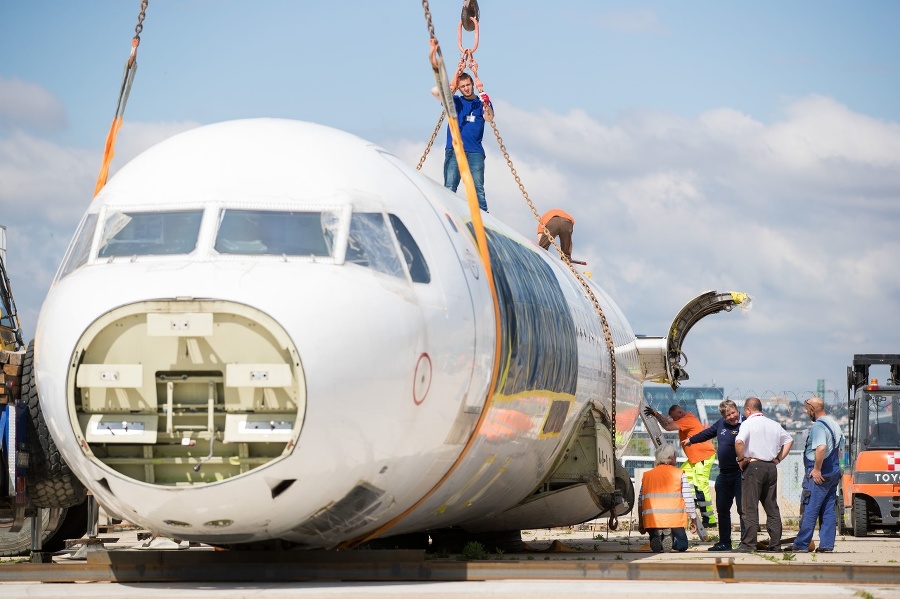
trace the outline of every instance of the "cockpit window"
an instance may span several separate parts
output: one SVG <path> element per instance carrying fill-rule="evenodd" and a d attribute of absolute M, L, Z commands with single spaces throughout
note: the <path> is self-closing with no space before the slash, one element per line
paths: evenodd
<path fill-rule="evenodd" d="M 83 220 L 74 238 L 70 245 L 61 267 L 57 275 L 57 280 L 60 280 L 69 274 L 87 263 L 98 221 L 98 213 L 88 213 Z"/>
<path fill-rule="evenodd" d="M 368 213 L 362 212 L 354 212 L 351 219 L 348 243 L 345 262 L 367 267 L 394 276 L 403 278 L 405 274 L 397 254 L 396 246 L 384 218 L 384 214 L 379 212 Z"/>
<path fill-rule="evenodd" d="M 190 211 L 111 213 L 106 219 L 98 254 L 99 258 L 130 256 L 187 254 L 193 251 L 196 247 L 202 214 L 202 210 L 188 210 Z"/>
<path fill-rule="evenodd" d="M 214 249 L 223 254 L 304 256 L 327 257 L 332 256 L 333 241 L 339 221 L 331 212 L 297 212 L 254 210 L 237 210 L 229 209 L 222 212 Z"/>
<path fill-rule="evenodd" d="M 395 234 L 398 240 L 412 280 L 419 283 L 430 283 L 430 271 L 424 257 L 410 232 L 402 222 L 399 217 L 393 214 L 389 214 L 389 218 Z"/>

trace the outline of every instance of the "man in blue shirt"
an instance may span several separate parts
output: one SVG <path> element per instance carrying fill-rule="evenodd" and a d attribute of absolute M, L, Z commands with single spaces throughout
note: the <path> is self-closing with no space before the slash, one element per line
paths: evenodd
<path fill-rule="evenodd" d="M 813 424 L 808 434 L 804 452 L 805 473 L 801 503 L 801 520 L 799 530 L 792 548 L 794 552 L 807 552 L 818 520 L 820 523 L 818 552 L 829 552 L 834 550 L 836 531 L 835 497 L 838 485 L 841 480 L 840 456 L 844 442 L 842 431 L 836 421 L 825 413 L 823 399 L 816 397 L 812 397 L 804 402 L 804 407 Z"/>
<path fill-rule="evenodd" d="M 734 401 L 725 398 L 718 407 L 722 417 L 709 427 L 683 441 L 681 445 L 686 446 L 717 438 L 717 456 L 720 470 L 715 482 L 716 511 L 718 516 L 719 542 L 708 549 L 708 551 L 732 551 L 731 505 L 736 502 L 742 533 L 744 528 L 741 494 L 741 471 L 736 460 L 735 441 L 741 422 L 741 415 Z"/>
<path fill-rule="evenodd" d="M 488 212 L 484 189 L 485 152 L 482 144 L 485 120 L 493 120 L 493 109 L 486 93 L 476 94 L 472 77 L 465 72 L 458 75 L 458 90 L 462 95 L 453 95 L 461 137 L 481 210 Z M 456 192 L 459 185 L 461 176 L 452 145 L 452 137 L 448 126 L 444 166 L 444 186 Z M 431 91 L 438 98 L 437 87 Z"/>

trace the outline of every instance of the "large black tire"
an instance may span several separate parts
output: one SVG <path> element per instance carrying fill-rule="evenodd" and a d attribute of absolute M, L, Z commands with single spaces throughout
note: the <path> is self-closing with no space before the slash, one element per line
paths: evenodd
<path fill-rule="evenodd" d="M 29 554 L 31 547 L 31 518 L 27 518 L 19 533 L 11 533 L 6 526 L 0 526 L 0 557 L 13 557 Z M 42 536 L 42 541 L 45 545 L 50 538 L 61 526 L 67 510 L 63 509 L 42 510 L 40 523 L 43 529 Z M 7 521 L 2 524 L 9 524 Z"/>
<path fill-rule="evenodd" d="M 852 510 L 853 518 L 853 535 L 856 537 L 864 537 L 868 535 L 868 521 L 867 504 L 865 499 L 860 497 L 854 497 Z"/>
<path fill-rule="evenodd" d="M 87 534 L 88 519 L 87 500 L 81 504 L 68 509 L 54 508 L 41 510 L 42 540 L 42 552 L 54 553 L 65 549 L 65 540 L 82 538 Z M 27 518 L 19 533 L 11 533 L 6 527 L 0 527 L 0 557 L 6 557 L 27 556 L 31 550 L 31 518 Z"/>
<path fill-rule="evenodd" d="M 29 415 L 26 426 L 26 444 L 29 455 L 29 463 L 26 476 L 26 490 L 29 498 L 35 506 L 45 508 L 68 508 L 84 502 L 86 497 L 86 489 L 73 473 L 62 457 L 51 436 L 42 412 L 33 373 L 34 340 L 28 346 L 23 362 L 21 382 L 22 397 L 27 404 Z"/>

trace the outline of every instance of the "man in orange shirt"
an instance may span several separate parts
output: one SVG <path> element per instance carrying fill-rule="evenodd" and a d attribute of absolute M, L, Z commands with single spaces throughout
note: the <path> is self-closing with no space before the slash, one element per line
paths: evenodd
<path fill-rule="evenodd" d="M 551 244 L 551 238 L 558 237 L 561 250 L 571 261 L 572 247 L 572 235 L 574 223 L 574 218 L 565 212 L 559 209 L 554 209 L 545 213 L 542 217 L 537 229 L 538 239 L 538 245 L 545 250 L 549 248 Z M 549 238 L 544 230 L 545 226 L 550 235 Z"/>
<path fill-rule="evenodd" d="M 716 519 L 711 499 L 709 480 L 710 471 L 715 461 L 716 450 L 711 441 L 707 441 L 682 447 L 688 460 L 681 466 L 694 489 L 697 506 L 700 510 L 704 528 L 715 525 Z M 679 443 L 702 431 L 706 428 L 695 415 L 687 412 L 680 406 L 674 405 L 669 408 L 669 416 L 667 417 L 649 407 L 644 411 L 649 416 L 655 417 L 666 431 L 679 431 Z"/>

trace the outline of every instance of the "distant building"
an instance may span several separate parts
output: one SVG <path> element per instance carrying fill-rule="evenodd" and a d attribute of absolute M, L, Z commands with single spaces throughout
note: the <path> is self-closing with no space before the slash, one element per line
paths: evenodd
<path fill-rule="evenodd" d="M 645 385 L 643 390 L 645 399 L 651 407 L 665 414 L 672 405 L 679 405 L 688 412 L 696 414 L 704 425 L 710 425 L 721 417 L 718 409 L 719 403 L 725 398 L 724 388 L 712 386 L 692 387 L 679 387 L 675 392 L 668 386 L 657 386 Z"/>

